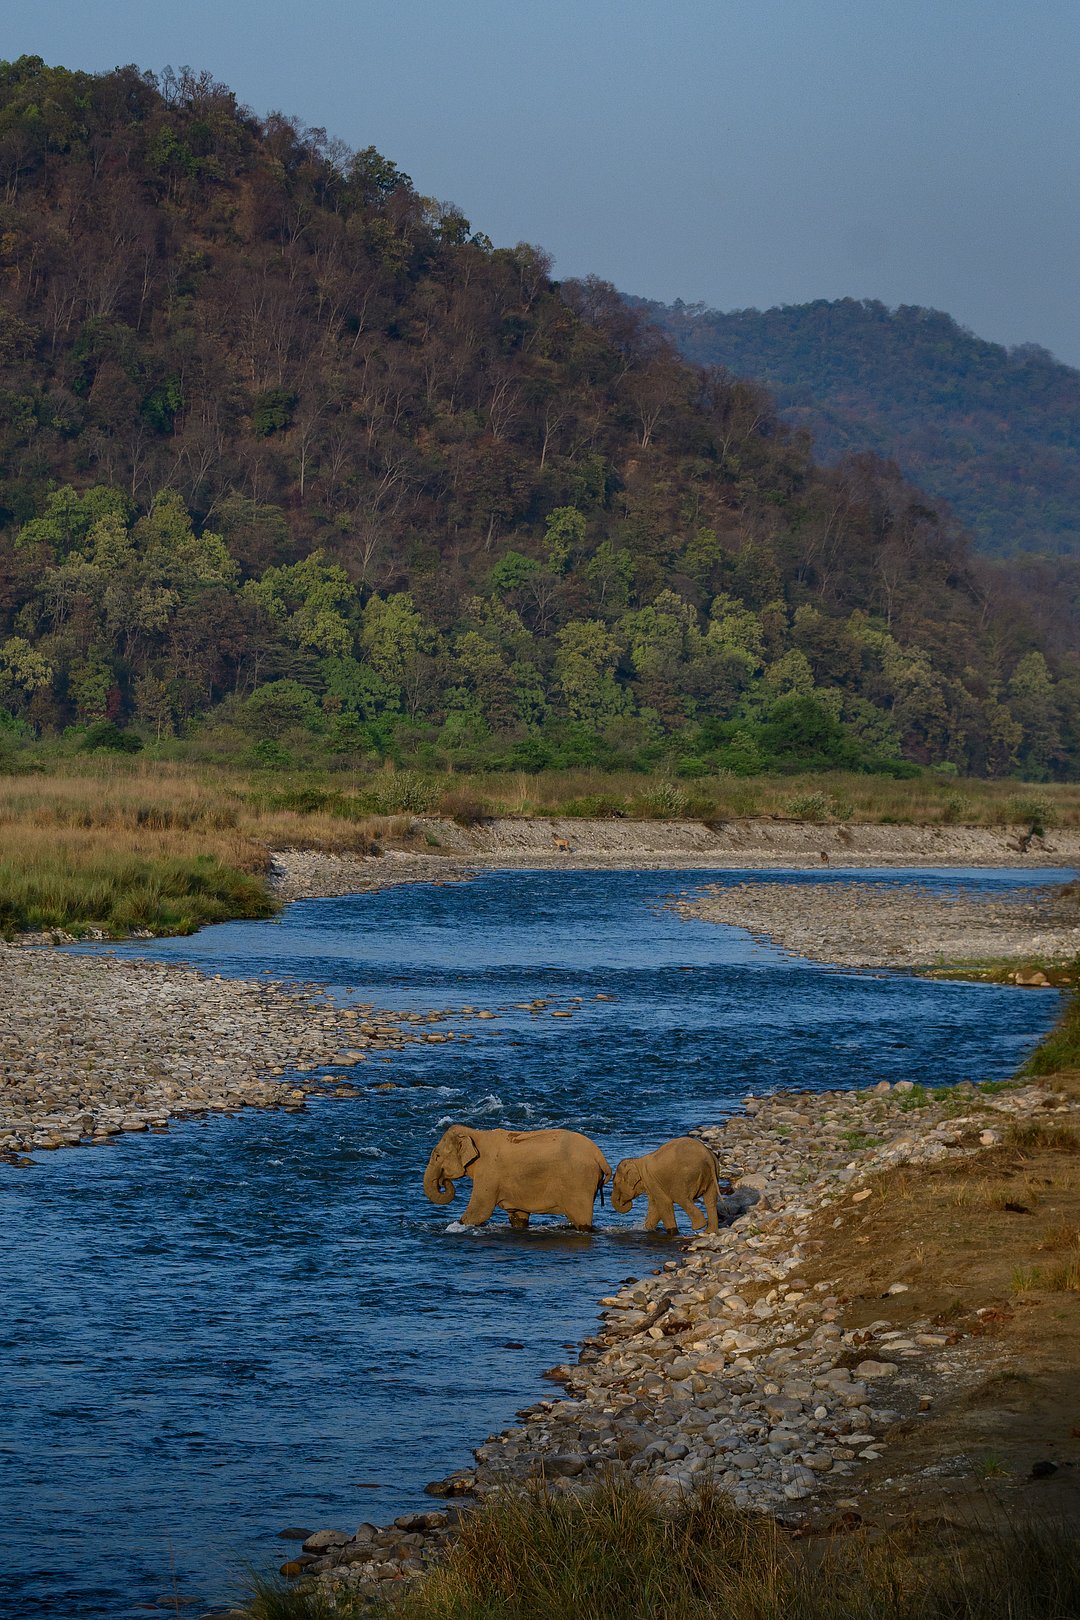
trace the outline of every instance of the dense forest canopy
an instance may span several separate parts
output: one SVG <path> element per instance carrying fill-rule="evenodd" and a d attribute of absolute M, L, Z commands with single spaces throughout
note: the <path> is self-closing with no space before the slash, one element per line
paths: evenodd
<path fill-rule="evenodd" d="M 586 763 L 662 767 L 685 775 L 831 764 L 900 771 L 912 762 L 1046 779 L 1075 773 L 1080 760 L 1080 683 L 1069 603 L 1033 574 L 1018 582 L 971 557 L 963 531 L 888 465 L 864 453 L 822 469 L 761 387 L 680 358 L 669 340 L 604 282 L 555 283 L 537 247 L 496 248 L 453 207 L 434 202 L 374 149 L 355 152 L 278 114 L 257 118 L 207 75 L 79 74 L 26 58 L 0 66 L 0 740 L 36 733 L 183 744 L 257 760 L 352 763 L 378 757 L 483 767 Z"/>
<path fill-rule="evenodd" d="M 1040 552 L 1080 557 L 1080 373 L 1033 344 L 1009 349 L 980 339 L 942 312 L 910 305 L 891 310 L 878 301 L 849 298 L 768 309 L 720 312 L 698 305 L 642 306 L 668 331 L 688 358 L 760 380 L 773 391 L 785 420 L 811 431 L 816 454 L 830 463 L 854 452 L 870 451 L 895 460 L 905 475 L 949 506 L 972 531 L 978 549 L 993 555 Z"/>

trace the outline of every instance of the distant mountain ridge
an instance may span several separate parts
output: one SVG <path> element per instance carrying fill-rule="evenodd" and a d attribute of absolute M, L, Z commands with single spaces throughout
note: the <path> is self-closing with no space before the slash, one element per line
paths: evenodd
<path fill-rule="evenodd" d="M 905 475 L 948 505 L 972 532 L 979 551 L 1000 556 L 1034 552 L 1080 556 L 1080 373 L 1035 344 L 1009 348 L 981 339 L 943 312 L 911 305 L 891 309 L 879 301 L 847 298 L 756 310 L 716 311 L 701 305 L 644 303 L 645 310 L 671 335 L 687 358 L 764 382 L 776 396 L 785 419 L 812 432 L 818 459 L 833 463 L 848 453 L 868 451 L 895 461 Z"/>

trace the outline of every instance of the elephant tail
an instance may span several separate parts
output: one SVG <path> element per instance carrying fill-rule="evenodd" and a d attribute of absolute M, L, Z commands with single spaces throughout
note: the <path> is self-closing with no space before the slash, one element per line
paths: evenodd
<path fill-rule="evenodd" d="M 605 1200 L 604 1191 L 605 1183 L 613 1177 L 613 1172 L 606 1159 L 601 1155 L 598 1180 L 598 1189 L 601 1207 L 605 1207 Z"/>
<path fill-rule="evenodd" d="M 722 1193 L 730 1192 L 732 1185 L 730 1178 L 725 1171 L 724 1162 L 721 1156 L 720 1150 L 709 1143 L 705 1143 L 713 1157 L 718 1186 Z"/>

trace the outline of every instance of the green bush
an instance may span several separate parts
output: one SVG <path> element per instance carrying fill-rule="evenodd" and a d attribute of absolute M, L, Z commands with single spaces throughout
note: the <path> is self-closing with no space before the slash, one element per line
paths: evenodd
<path fill-rule="evenodd" d="M 688 794 L 674 782 L 667 780 L 660 782 L 648 793 L 635 802 L 646 815 L 660 819 L 680 819 L 686 817 L 690 806 L 690 800 Z"/>
<path fill-rule="evenodd" d="M 1010 799 L 1006 808 L 1010 821 L 1027 825 L 1032 835 L 1039 837 L 1043 836 L 1047 827 L 1054 825 L 1056 818 L 1055 807 L 1049 798 L 1041 793 L 1025 796 L 1015 796 Z"/>
<path fill-rule="evenodd" d="M 429 814 L 437 807 L 440 793 L 438 784 L 411 770 L 385 772 L 381 775 L 374 787 L 361 797 L 370 801 L 374 813 L 386 815 L 402 813 Z"/>
<path fill-rule="evenodd" d="M 128 754 L 140 753 L 144 745 L 141 738 L 129 731 L 122 730 L 110 721 L 99 721 L 89 726 L 84 734 L 81 744 L 82 751 L 109 751 Z"/>
<path fill-rule="evenodd" d="M 832 801 L 829 795 L 819 790 L 791 796 L 783 805 L 785 814 L 792 819 L 819 823 L 829 820 L 832 812 Z"/>
<path fill-rule="evenodd" d="M 57 861 L 45 867 L 0 861 L 0 935 L 10 938 L 21 932 L 57 929 L 81 935 L 94 928 L 116 938 L 145 927 L 157 934 L 187 934 L 207 924 L 240 917 L 255 918 L 273 915 L 279 907 L 260 878 L 236 870 L 211 857 L 159 859 L 119 854 L 113 858 L 102 857 L 78 866 Z"/>
<path fill-rule="evenodd" d="M 966 821 L 971 817 L 973 810 L 973 804 L 969 796 L 956 792 L 946 796 L 943 802 L 942 811 L 942 820 L 947 823 L 954 824 Z"/>

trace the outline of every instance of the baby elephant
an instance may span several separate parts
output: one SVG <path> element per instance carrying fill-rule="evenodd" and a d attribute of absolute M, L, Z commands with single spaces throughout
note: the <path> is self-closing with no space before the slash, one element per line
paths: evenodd
<path fill-rule="evenodd" d="M 677 1231 L 674 1205 L 678 1204 L 688 1216 L 693 1230 L 718 1231 L 717 1199 L 718 1183 L 716 1160 L 707 1146 L 699 1140 L 684 1136 L 669 1141 L 647 1155 L 622 1160 L 616 1168 L 612 1189 L 612 1205 L 619 1213 L 627 1213 L 635 1199 L 645 1192 L 648 1198 L 645 1228 L 653 1231 L 662 1224 L 670 1234 Z M 707 1219 L 695 1205 L 700 1199 L 707 1213 Z"/>

